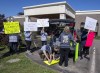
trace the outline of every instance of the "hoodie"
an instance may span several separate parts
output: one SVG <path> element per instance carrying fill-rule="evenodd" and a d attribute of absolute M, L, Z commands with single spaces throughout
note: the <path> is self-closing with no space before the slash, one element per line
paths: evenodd
<path fill-rule="evenodd" d="M 70 48 L 70 41 L 73 41 L 74 39 L 71 33 L 67 33 L 63 31 L 60 35 L 59 37 L 60 45 L 61 48 Z"/>

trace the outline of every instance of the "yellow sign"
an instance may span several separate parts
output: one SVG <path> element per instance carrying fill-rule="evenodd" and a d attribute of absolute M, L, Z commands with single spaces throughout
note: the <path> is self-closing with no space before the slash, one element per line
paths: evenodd
<path fill-rule="evenodd" d="M 44 63 L 46 63 L 48 65 L 53 65 L 58 63 L 60 61 L 58 60 L 52 60 L 50 64 L 48 61 L 44 61 Z"/>
<path fill-rule="evenodd" d="M 4 26 L 4 30 L 5 34 L 9 34 L 20 33 L 20 29 L 19 22 L 3 22 Z"/>

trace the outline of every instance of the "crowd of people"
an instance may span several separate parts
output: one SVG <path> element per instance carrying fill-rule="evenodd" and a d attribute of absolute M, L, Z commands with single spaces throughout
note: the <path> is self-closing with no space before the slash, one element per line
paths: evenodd
<path fill-rule="evenodd" d="M 42 44 L 39 51 L 38 52 L 40 56 L 40 58 L 44 60 L 48 60 L 49 64 L 52 60 L 60 60 L 59 62 L 59 66 L 63 66 L 62 65 L 64 61 L 64 66 L 67 67 L 68 65 L 68 60 L 69 56 L 68 58 L 70 51 L 70 46 L 71 48 L 70 42 L 76 43 L 78 41 L 80 43 L 79 52 L 80 50 L 79 54 L 80 52 L 80 58 L 83 59 L 83 54 L 85 58 L 87 56 L 89 55 L 89 49 L 90 47 L 85 46 L 86 41 L 87 37 L 89 31 L 87 29 L 83 29 L 83 30 L 79 32 L 77 31 L 73 32 L 75 33 L 73 35 L 70 31 L 70 28 L 67 26 L 65 26 L 63 30 L 59 36 L 60 37 L 56 37 L 54 33 L 52 32 L 50 36 L 50 40 L 49 43 L 47 37 L 48 35 L 44 28 L 42 29 L 40 33 L 41 39 L 41 44 Z M 19 34 L 9 34 L 9 45 L 10 51 L 9 49 L 10 53 L 16 52 L 15 53 L 19 52 L 18 51 L 18 44 L 20 43 L 21 37 L 20 39 L 21 35 Z M 26 44 L 26 49 L 27 49 L 26 53 L 31 53 L 30 51 L 31 47 L 30 49 L 32 42 L 32 32 L 30 31 L 24 31 L 25 40 Z M 4 32 L 1 33 L 4 34 Z M 36 42 L 35 45 L 37 45 Z"/>
<path fill-rule="evenodd" d="M 79 44 L 80 42 L 79 51 L 80 59 L 83 59 L 83 57 L 86 58 L 88 58 L 89 61 L 89 48 L 92 46 L 87 46 L 85 45 L 87 40 L 87 37 L 90 32 L 94 32 L 92 31 L 90 31 L 84 28 L 80 31 L 79 30 L 75 31 L 74 31 L 73 35 L 70 31 L 70 28 L 67 26 L 65 26 L 64 30 L 62 32 L 59 36 L 58 38 L 54 36 L 56 35 L 52 34 L 51 35 L 50 43 L 48 44 L 47 44 L 46 40 L 47 42 L 47 35 L 44 35 L 45 40 L 46 43 L 44 44 L 43 45 L 43 40 L 41 40 L 42 42 L 42 46 L 39 52 L 39 54 L 42 60 L 43 59 L 44 60 L 45 59 L 49 60 L 47 61 L 50 62 L 54 59 L 55 61 L 55 59 L 59 59 L 60 61 L 59 62 L 59 66 L 63 66 L 62 65 L 64 61 L 64 66 L 67 67 L 68 66 L 68 62 L 69 54 L 71 49 L 70 48 L 72 47 L 71 42 L 75 43 L 74 44 L 78 42 Z M 41 36 L 42 38 L 43 36 L 43 31 Z M 46 33 L 44 30 L 44 34 Z M 56 42 L 55 40 L 56 38 Z M 74 48 L 75 50 L 75 47 Z"/>

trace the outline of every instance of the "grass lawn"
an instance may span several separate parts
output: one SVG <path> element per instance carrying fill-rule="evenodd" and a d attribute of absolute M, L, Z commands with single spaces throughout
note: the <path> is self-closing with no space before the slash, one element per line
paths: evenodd
<path fill-rule="evenodd" d="M 25 56 L 25 52 L 23 52 L 23 53 L 11 55 L 3 58 L 0 58 L 0 73 L 58 73 L 56 71 L 49 69 L 38 64 L 33 62 L 27 58 Z M 21 59 L 19 61 L 11 63 L 10 63 L 6 61 L 10 60 L 13 59 Z M 6 47 L 4 50 L 0 50 L 0 55 L 4 53 L 8 52 L 8 50 Z"/>

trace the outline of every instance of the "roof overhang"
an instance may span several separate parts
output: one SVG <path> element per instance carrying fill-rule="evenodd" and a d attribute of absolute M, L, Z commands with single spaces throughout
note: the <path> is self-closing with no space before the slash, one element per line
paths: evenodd
<path fill-rule="evenodd" d="M 100 14 L 100 10 L 88 10 L 86 11 L 76 11 L 76 15 L 80 15 L 93 14 Z"/>
<path fill-rule="evenodd" d="M 14 16 L 12 17 L 17 19 L 18 18 L 25 18 L 25 16 L 23 15 L 19 15 L 18 16 Z"/>
<path fill-rule="evenodd" d="M 63 14 L 61 13 L 66 14 L 69 16 L 73 18 L 75 18 L 75 13 L 74 9 L 72 9 L 70 5 L 65 1 L 61 2 L 59 2 L 44 4 L 39 5 L 29 6 L 23 7 L 24 11 L 24 15 L 26 16 L 37 15 L 52 14 Z"/>

